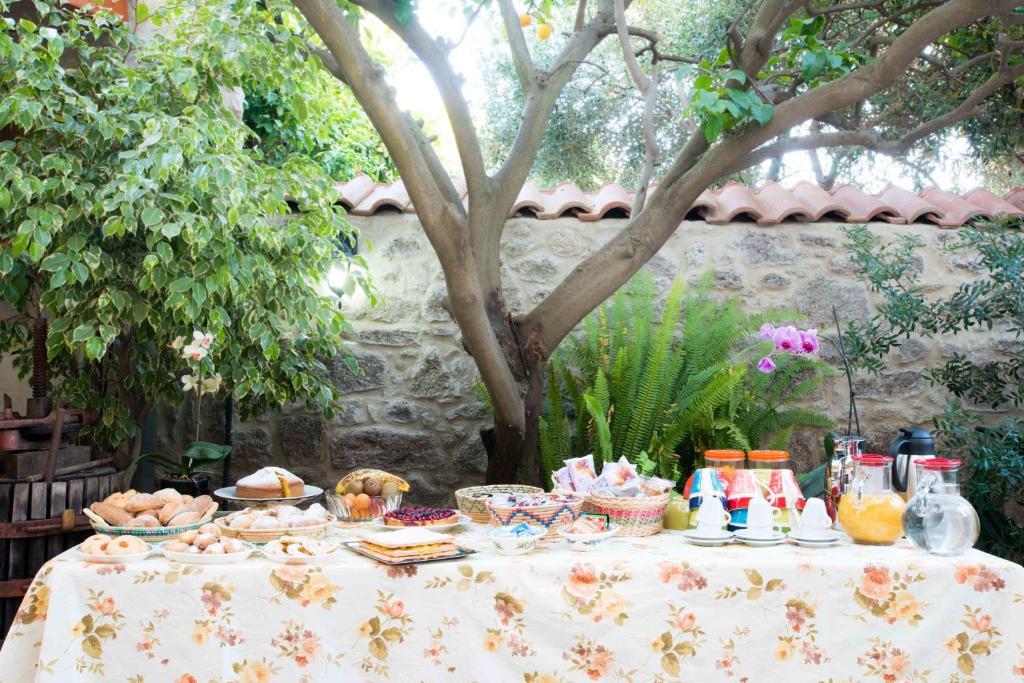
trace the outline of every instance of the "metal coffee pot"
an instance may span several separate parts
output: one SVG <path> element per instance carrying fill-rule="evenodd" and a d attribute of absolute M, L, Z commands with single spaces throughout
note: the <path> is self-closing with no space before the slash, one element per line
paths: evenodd
<path fill-rule="evenodd" d="M 893 487 L 897 492 L 913 494 L 916 487 L 916 471 L 913 464 L 922 460 L 935 457 L 935 447 L 934 440 L 928 431 L 922 428 L 915 428 L 905 427 L 900 429 L 898 438 L 889 445 L 889 455 L 894 458 L 893 479 Z"/>

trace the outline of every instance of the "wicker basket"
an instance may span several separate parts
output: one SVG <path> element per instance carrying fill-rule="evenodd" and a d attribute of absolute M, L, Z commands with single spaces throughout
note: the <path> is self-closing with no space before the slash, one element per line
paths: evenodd
<path fill-rule="evenodd" d="M 620 526 L 619 536 L 648 536 L 660 532 L 663 528 L 662 518 L 670 498 L 670 492 L 656 496 L 630 497 L 621 497 L 594 495 L 588 495 L 583 512 L 607 515 L 610 521 Z"/>
<path fill-rule="evenodd" d="M 497 526 L 507 526 L 523 523 L 542 526 L 548 530 L 545 538 L 556 537 L 558 529 L 573 522 L 579 517 L 584 505 L 584 497 L 569 492 L 568 494 L 536 494 L 552 496 L 552 501 L 547 505 L 523 507 L 519 506 L 505 506 L 488 504 L 490 523 Z"/>
<path fill-rule="evenodd" d="M 491 523 L 491 517 L 486 505 L 492 496 L 512 493 L 525 494 L 534 494 L 543 493 L 543 489 L 533 486 L 509 484 L 505 485 L 491 485 L 477 486 L 459 489 L 454 494 L 456 499 L 459 512 L 469 516 L 475 523 L 487 524 Z"/>
<path fill-rule="evenodd" d="M 83 508 L 83 514 L 89 517 L 91 525 L 96 533 L 105 534 L 113 536 L 126 535 L 139 537 L 149 543 L 156 543 L 173 539 L 183 532 L 195 529 L 209 522 L 218 508 L 218 503 L 213 503 L 200 520 L 188 524 L 171 527 L 135 527 L 113 526 L 108 525 L 103 519 L 87 508 Z"/>
<path fill-rule="evenodd" d="M 331 527 L 337 519 L 334 515 L 330 515 L 330 519 L 322 524 L 303 527 L 290 527 L 286 528 L 254 530 L 250 529 L 230 528 L 223 517 L 213 521 L 221 530 L 223 536 L 242 540 L 251 543 L 262 545 L 284 536 L 292 536 L 316 539 L 322 539 L 326 537 Z"/>

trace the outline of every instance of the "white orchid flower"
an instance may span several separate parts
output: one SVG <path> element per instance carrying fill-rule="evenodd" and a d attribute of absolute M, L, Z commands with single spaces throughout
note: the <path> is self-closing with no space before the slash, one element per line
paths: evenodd
<path fill-rule="evenodd" d="M 181 349 L 184 344 L 185 338 L 184 336 L 178 336 L 168 345 L 171 350 L 177 350 Z"/>
<path fill-rule="evenodd" d="M 212 334 L 203 332 L 196 329 L 193 333 L 193 344 L 201 347 L 205 349 L 209 349 L 212 346 L 213 338 Z"/>
<path fill-rule="evenodd" d="M 202 361 L 208 354 L 207 349 L 195 343 L 185 346 L 182 350 L 183 357 L 194 361 Z"/>
<path fill-rule="evenodd" d="M 220 373 L 215 373 L 213 376 L 205 378 L 202 381 L 201 394 L 212 394 L 218 392 L 222 384 L 222 379 Z"/>
<path fill-rule="evenodd" d="M 196 390 L 197 386 L 197 377 L 192 375 L 187 374 L 181 376 L 181 381 L 183 385 L 183 391 L 188 392 Z"/>

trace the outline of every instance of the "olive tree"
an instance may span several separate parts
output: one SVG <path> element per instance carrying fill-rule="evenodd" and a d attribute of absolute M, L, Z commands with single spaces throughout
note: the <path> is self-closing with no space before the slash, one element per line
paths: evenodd
<path fill-rule="evenodd" d="M 451 44 L 428 33 L 418 16 L 427 6 L 408 0 L 292 0 L 315 33 L 308 45 L 328 70 L 349 87 L 386 144 L 445 275 L 449 309 L 461 329 L 464 346 L 473 357 L 495 408 L 496 444 L 487 470 L 490 481 L 539 480 L 537 437 L 545 363 L 558 343 L 580 320 L 638 271 L 676 230 L 696 197 L 718 180 L 788 150 L 857 146 L 897 156 L 937 131 L 980 113 L 989 97 L 1015 85 L 1024 74 L 1021 34 L 1023 16 L 1017 0 L 910 0 L 748 0 L 729 23 L 717 58 L 692 65 L 687 55 L 672 54 L 654 31 L 630 23 L 629 0 L 577 0 L 572 25 L 558 27 L 556 56 L 544 63 L 536 62 L 513 0 L 486 1 L 472 19 L 496 4 L 523 97 L 518 133 L 496 171 L 486 167 L 476 126 L 449 55 Z M 620 232 L 585 258 L 533 310 L 511 315 L 501 289 L 499 247 L 505 221 L 533 163 L 559 96 L 591 54 L 604 40 L 617 41 L 632 82 L 644 98 L 645 159 L 632 214 Z M 467 194 L 466 202 L 418 123 L 397 106 L 383 68 L 370 56 L 356 20 L 364 12 L 374 16 L 403 41 L 428 70 L 446 106 Z M 688 66 L 689 104 L 678 115 L 692 117 L 698 125 L 671 159 L 660 159 L 650 123 L 658 92 L 677 67 Z M 960 96 L 957 102 L 935 108 L 925 120 L 910 120 L 888 104 L 891 93 L 912 90 L 924 79 L 939 79 Z M 542 14 L 550 2 L 528 4 Z M 835 29 L 846 24 L 864 29 L 846 32 Z M 648 180 L 658 181 L 648 195 Z"/>

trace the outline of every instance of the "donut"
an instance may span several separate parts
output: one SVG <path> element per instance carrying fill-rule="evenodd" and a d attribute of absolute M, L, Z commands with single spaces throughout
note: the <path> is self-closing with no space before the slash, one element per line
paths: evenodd
<path fill-rule="evenodd" d="M 115 556 L 135 554 L 142 551 L 136 543 L 143 543 L 136 538 L 131 536 L 120 536 L 108 542 L 106 549 L 106 554 Z"/>
<path fill-rule="evenodd" d="M 196 537 L 199 533 L 199 530 L 192 530 L 186 531 L 179 534 L 178 539 L 184 543 L 190 545 L 194 541 Z"/>
<path fill-rule="evenodd" d="M 208 522 L 199 527 L 198 531 L 202 534 L 211 534 L 219 538 L 221 534 L 221 530 L 216 524 Z"/>
<path fill-rule="evenodd" d="M 105 554 L 107 545 L 111 539 L 110 535 L 101 534 L 97 534 L 90 537 L 83 542 L 81 546 L 82 552 L 89 554 Z"/>
<path fill-rule="evenodd" d="M 217 537 L 211 534 L 200 533 L 194 540 L 192 544 L 197 547 L 203 549 L 217 542 Z"/>
<path fill-rule="evenodd" d="M 215 542 L 205 547 L 202 552 L 204 554 L 217 555 L 221 555 L 225 554 L 225 549 L 223 545 L 219 542 Z"/>
<path fill-rule="evenodd" d="M 173 540 L 175 541 L 170 541 L 163 547 L 167 550 L 172 552 L 185 553 L 189 551 L 190 546 L 189 544 L 179 540 Z"/>

